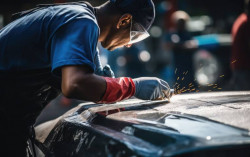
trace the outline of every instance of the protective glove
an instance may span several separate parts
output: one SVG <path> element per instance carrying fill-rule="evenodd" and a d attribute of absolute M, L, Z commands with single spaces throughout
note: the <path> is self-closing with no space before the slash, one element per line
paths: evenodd
<path fill-rule="evenodd" d="M 152 100 L 168 98 L 168 99 L 171 97 L 170 88 L 168 84 L 168 83 L 161 79 L 154 77 L 142 77 L 133 79 L 135 86 L 135 95 L 133 95 L 137 98 L 145 100 Z"/>
<path fill-rule="evenodd" d="M 100 67 L 96 69 L 95 74 L 100 75 L 98 76 L 110 77 L 115 78 L 115 77 L 114 73 L 109 65 L 106 65 L 102 68 L 100 68 Z"/>
<path fill-rule="evenodd" d="M 107 65 L 103 67 L 102 66 L 101 62 L 100 61 L 99 51 L 98 48 L 94 59 L 94 63 L 96 66 L 95 74 L 101 76 L 107 77 L 111 77 L 113 78 L 115 77 L 114 73 L 109 65 Z"/>

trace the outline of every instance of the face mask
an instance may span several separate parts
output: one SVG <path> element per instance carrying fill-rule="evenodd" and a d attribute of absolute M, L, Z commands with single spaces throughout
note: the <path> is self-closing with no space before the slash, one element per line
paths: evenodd
<path fill-rule="evenodd" d="M 130 40 L 128 44 L 133 44 L 143 40 L 150 36 L 149 34 L 144 27 L 140 24 L 132 20 L 131 19 L 130 35 Z"/>

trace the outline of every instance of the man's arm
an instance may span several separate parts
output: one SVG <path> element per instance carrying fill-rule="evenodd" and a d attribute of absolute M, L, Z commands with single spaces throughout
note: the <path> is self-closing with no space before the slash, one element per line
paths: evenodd
<path fill-rule="evenodd" d="M 114 78 L 106 77 L 95 75 L 89 67 L 85 66 L 65 66 L 63 67 L 62 68 L 62 91 L 63 95 L 69 98 L 78 99 L 80 100 L 91 101 L 99 103 L 112 103 L 126 99 L 134 95 L 135 91 L 135 87 L 133 82 L 131 78 L 124 77 L 118 78 Z"/>
<path fill-rule="evenodd" d="M 127 77 L 113 78 L 100 76 L 96 75 L 86 66 L 63 66 L 62 69 L 62 92 L 66 97 L 70 98 L 96 102 L 101 103 L 112 103 L 126 99 L 134 96 L 140 99 L 148 100 L 152 100 L 165 98 L 169 98 L 170 94 L 170 89 L 168 83 L 160 79 L 151 77 L 144 77 L 133 79 Z"/>
<path fill-rule="evenodd" d="M 103 96 L 106 90 L 106 82 L 104 78 L 100 76 L 96 75 L 91 71 L 89 67 L 85 66 L 66 66 L 62 67 L 62 91 L 63 95 L 69 98 L 96 102 L 100 100 Z"/>

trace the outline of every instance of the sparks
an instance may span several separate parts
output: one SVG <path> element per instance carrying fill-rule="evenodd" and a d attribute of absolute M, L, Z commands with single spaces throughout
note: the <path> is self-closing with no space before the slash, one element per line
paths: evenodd
<path fill-rule="evenodd" d="M 235 60 L 231 62 L 232 64 L 238 61 L 236 60 Z"/>

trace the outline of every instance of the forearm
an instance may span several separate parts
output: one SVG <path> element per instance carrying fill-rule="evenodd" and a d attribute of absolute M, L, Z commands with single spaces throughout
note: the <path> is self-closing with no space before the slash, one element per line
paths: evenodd
<path fill-rule="evenodd" d="M 97 102 L 98 101 L 102 98 L 105 92 L 106 88 L 106 81 L 101 77 L 94 74 L 88 74 L 85 79 L 79 80 L 74 91 L 73 95 L 75 99 L 79 99 L 81 100 Z"/>
<path fill-rule="evenodd" d="M 96 75 L 91 72 L 87 71 L 83 72 L 82 69 L 78 69 L 69 66 L 62 69 L 62 75 L 63 73 L 62 82 L 62 92 L 65 96 L 69 98 L 96 102 L 100 100 L 103 96 L 106 90 L 106 82 L 104 78 L 100 76 Z"/>
<path fill-rule="evenodd" d="M 135 87 L 134 83 L 131 78 L 124 77 L 118 78 L 114 78 L 99 76 L 94 74 L 90 71 L 89 71 L 87 67 L 75 66 L 68 66 L 62 68 L 62 92 L 66 97 L 70 98 L 96 102 L 101 103 L 112 103 L 126 99 L 134 95 L 135 91 Z"/>

